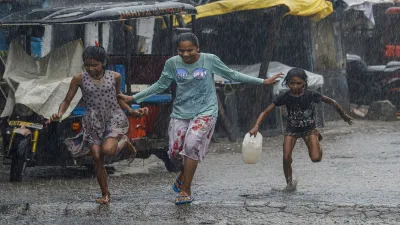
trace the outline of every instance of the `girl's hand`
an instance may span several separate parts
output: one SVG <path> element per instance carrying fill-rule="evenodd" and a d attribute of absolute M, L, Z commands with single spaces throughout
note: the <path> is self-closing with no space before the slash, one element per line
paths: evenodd
<path fill-rule="evenodd" d="M 47 128 L 51 123 L 52 122 L 51 119 L 46 119 L 44 122 L 44 127 Z"/>
<path fill-rule="evenodd" d="M 148 114 L 148 109 L 146 106 L 145 108 L 141 108 L 137 110 L 129 110 L 129 114 L 134 115 L 132 116 L 140 117 L 144 116 Z"/>
<path fill-rule="evenodd" d="M 284 75 L 281 71 L 281 73 L 276 74 L 270 78 L 266 79 L 264 79 L 264 84 L 267 85 L 274 84 L 278 81 L 276 81 L 277 79 L 282 77 Z"/>
<path fill-rule="evenodd" d="M 56 113 L 52 115 L 49 122 L 56 121 L 60 120 L 62 116 L 63 115 L 58 114 L 60 113 Z"/>
<path fill-rule="evenodd" d="M 258 126 L 254 126 L 249 132 L 250 134 L 250 138 L 253 134 L 255 138 L 258 132 Z"/>
<path fill-rule="evenodd" d="M 342 115 L 342 119 L 350 125 L 354 124 L 353 123 L 354 118 L 353 118 L 347 114 L 345 113 L 346 114 Z"/>
<path fill-rule="evenodd" d="M 134 116 L 136 117 L 140 117 L 143 115 L 138 111 L 140 110 L 134 110 L 132 109 L 128 111 L 129 114 Z"/>
<path fill-rule="evenodd" d="M 119 100 L 122 100 L 127 103 L 130 102 L 134 100 L 133 96 L 126 95 L 122 94 L 118 94 L 117 97 Z"/>
<path fill-rule="evenodd" d="M 141 114 L 143 116 L 147 115 L 149 111 L 150 110 L 146 107 L 142 108 L 139 108 L 138 110 Z"/>

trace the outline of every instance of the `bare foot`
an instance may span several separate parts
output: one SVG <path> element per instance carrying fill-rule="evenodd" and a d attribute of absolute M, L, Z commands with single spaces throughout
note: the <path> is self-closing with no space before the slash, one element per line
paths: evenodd
<path fill-rule="evenodd" d="M 96 203 L 107 205 L 110 203 L 110 192 L 105 193 L 107 194 L 102 194 L 104 195 L 100 198 L 96 199 Z"/>
<path fill-rule="evenodd" d="M 132 144 L 129 140 L 125 143 L 128 143 L 126 144 L 129 150 L 129 151 L 131 154 L 128 164 L 129 167 L 130 165 L 134 160 L 136 156 L 137 152 L 136 148 L 132 145 Z"/>
<path fill-rule="evenodd" d="M 293 180 L 289 182 L 288 183 L 286 187 L 285 186 L 285 191 L 290 192 L 292 192 L 296 190 L 297 186 L 297 180 Z"/>

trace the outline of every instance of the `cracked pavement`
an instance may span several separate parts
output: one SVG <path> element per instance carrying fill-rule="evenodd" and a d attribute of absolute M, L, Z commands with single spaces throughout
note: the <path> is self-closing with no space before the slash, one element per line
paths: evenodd
<path fill-rule="evenodd" d="M 173 203 L 175 194 L 170 187 L 176 174 L 167 173 L 162 162 L 153 157 L 144 161 L 136 160 L 129 168 L 124 161 L 114 166 L 118 171 L 109 177 L 112 204 L 108 206 L 100 206 L 94 203 L 94 199 L 99 196 L 99 190 L 96 180 L 78 169 L 53 167 L 29 168 L 24 182 L 16 184 L 7 182 L 6 167 L 0 166 L 0 224 L 400 224 L 400 219 L 398 163 L 400 156 L 399 148 L 400 122 L 358 121 L 351 127 L 340 121 L 328 122 L 326 127 L 320 130 L 325 139 L 321 143 L 324 150 L 324 159 L 319 163 L 312 163 L 302 140 L 298 141 L 293 154 L 293 168 L 295 177 L 298 181 L 297 190 L 293 192 L 284 191 L 285 183 L 282 168 L 282 136 L 265 138 L 262 159 L 255 165 L 246 165 L 241 161 L 240 143 L 231 143 L 223 140 L 219 143 L 213 143 L 205 161 L 198 167 L 193 186 L 193 194 L 196 199 L 192 204 L 177 207 Z"/>

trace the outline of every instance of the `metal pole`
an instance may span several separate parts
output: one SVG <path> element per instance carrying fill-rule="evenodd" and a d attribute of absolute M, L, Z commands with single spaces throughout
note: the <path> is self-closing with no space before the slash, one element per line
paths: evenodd
<path fill-rule="evenodd" d="M 174 19 L 174 15 L 170 15 L 170 25 L 169 29 L 170 45 L 170 51 L 171 55 L 174 55 L 175 53 L 174 48 L 173 37 Z"/>
<path fill-rule="evenodd" d="M 26 36 L 25 34 L 25 39 L 26 51 L 28 55 L 31 55 L 32 53 L 31 38 L 32 28 L 28 27 L 26 27 L 27 31 Z"/>
<path fill-rule="evenodd" d="M 79 31 L 78 29 L 79 33 L 79 37 L 82 41 L 83 44 L 85 44 L 85 24 L 83 24 L 79 26 Z"/>
<path fill-rule="evenodd" d="M 99 22 L 98 25 L 98 41 L 100 46 L 103 46 L 103 23 Z"/>
<path fill-rule="evenodd" d="M 196 31 L 196 15 L 193 15 L 191 16 L 192 20 L 192 33 L 195 33 Z"/>
<path fill-rule="evenodd" d="M 1 86 L 4 86 L 2 85 L 6 86 L 8 84 L 6 82 L 0 81 L 0 91 L 6 100 L 7 100 L 7 96 L 3 90 Z"/>
<path fill-rule="evenodd" d="M 125 62 L 124 62 L 126 86 L 127 87 L 126 92 L 129 96 L 130 95 L 132 94 L 131 87 L 132 79 L 131 81 L 132 71 L 132 42 L 131 35 L 130 33 L 132 28 L 130 25 L 130 20 L 126 20 L 125 22 L 124 20 L 125 29 L 124 27 L 125 45 Z"/>

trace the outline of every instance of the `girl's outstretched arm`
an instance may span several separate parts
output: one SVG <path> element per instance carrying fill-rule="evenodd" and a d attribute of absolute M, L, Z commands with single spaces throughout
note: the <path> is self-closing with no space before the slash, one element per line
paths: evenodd
<path fill-rule="evenodd" d="M 275 108 L 275 104 L 273 103 L 269 105 L 266 110 L 263 111 L 259 116 L 256 122 L 256 123 L 253 128 L 249 131 L 251 137 L 251 135 L 252 135 L 256 136 L 258 132 L 259 127 L 267 115 Z"/>
<path fill-rule="evenodd" d="M 235 71 L 226 66 L 217 56 L 213 55 L 212 55 L 214 63 L 213 66 L 212 72 L 226 79 L 239 82 L 253 84 L 260 84 L 271 85 L 276 83 L 278 79 L 282 77 L 284 73 L 280 73 L 276 74 L 270 78 L 264 79 L 262 79 L 243 74 L 237 71 Z"/>
<path fill-rule="evenodd" d="M 146 113 L 144 113 L 147 109 L 142 109 L 142 108 L 138 110 L 133 110 L 123 99 L 117 98 L 118 102 L 118 103 L 122 109 L 126 110 L 129 114 L 133 115 L 138 117 L 143 115 Z M 115 85 L 116 93 L 117 95 L 122 94 L 120 90 L 121 80 L 121 76 L 119 73 L 115 72 L 113 72 L 114 77 L 116 81 L 116 87 Z M 144 111 L 142 110 L 146 110 Z"/>
<path fill-rule="evenodd" d="M 353 118 L 347 114 L 345 112 L 341 106 L 334 100 L 326 96 L 322 96 L 322 101 L 333 106 L 338 112 L 344 121 L 350 124 L 351 126 L 353 123 Z"/>
<path fill-rule="evenodd" d="M 149 87 L 144 90 L 137 93 L 133 96 L 131 96 L 125 95 L 121 93 L 117 94 L 117 99 L 126 102 L 131 102 L 134 100 L 138 103 L 142 102 L 144 100 L 148 97 L 152 96 L 152 95 L 160 93 L 166 90 L 174 80 L 172 76 L 173 70 L 172 70 L 170 65 L 168 65 L 172 62 L 169 59 L 165 64 L 164 68 L 160 77 L 156 82 Z"/>
<path fill-rule="evenodd" d="M 142 91 L 141 91 L 133 96 L 131 96 L 125 95 L 121 93 L 117 94 L 117 98 L 125 102 L 130 102 L 134 100 L 138 103 L 140 103 L 146 99 L 146 98 L 164 91 L 169 87 L 174 80 L 173 76 L 171 75 L 174 73 L 173 66 L 169 64 L 173 63 L 170 58 L 167 62 L 166 61 L 164 68 L 160 77 L 156 82 L 149 87 Z"/>
<path fill-rule="evenodd" d="M 69 89 L 62 103 L 60 104 L 58 112 L 52 115 L 50 119 L 50 121 L 53 121 L 60 120 L 68 108 L 70 104 L 77 92 L 82 82 L 82 73 L 80 73 L 75 76 L 72 79 L 70 83 Z"/>

